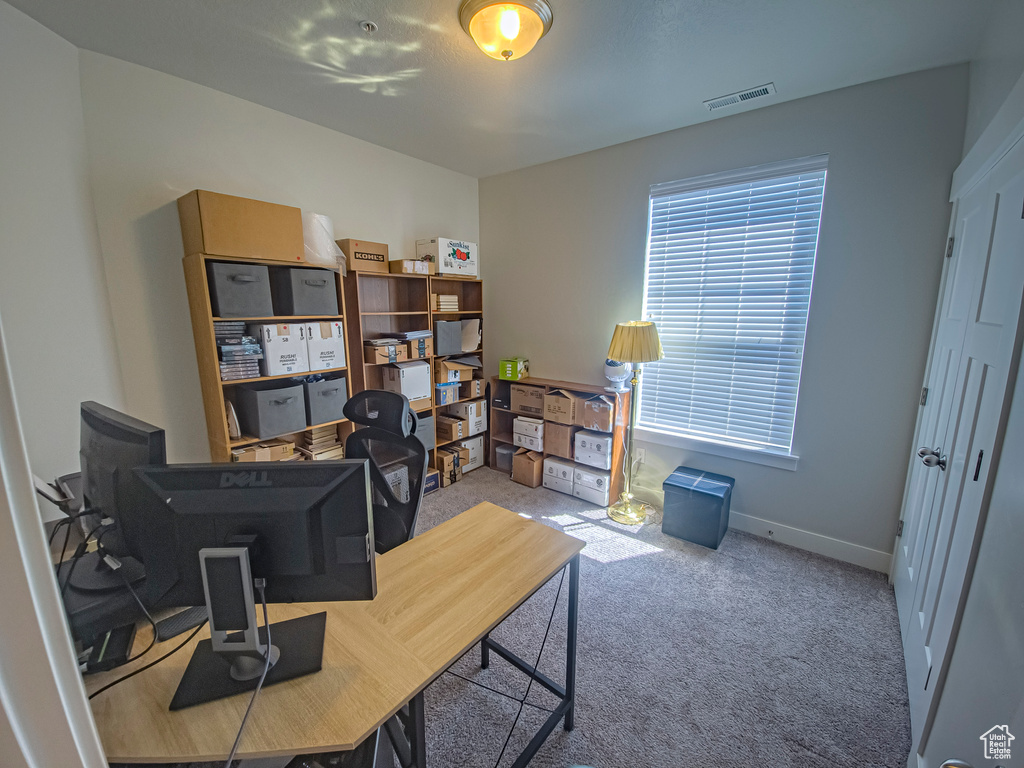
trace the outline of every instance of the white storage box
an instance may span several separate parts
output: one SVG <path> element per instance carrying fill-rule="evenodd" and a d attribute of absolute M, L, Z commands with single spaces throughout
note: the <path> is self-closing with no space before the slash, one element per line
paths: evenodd
<path fill-rule="evenodd" d="M 607 487 L 603 491 L 574 483 L 572 494 L 575 497 L 603 507 L 607 507 L 609 503 L 609 495 Z"/>
<path fill-rule="evenodd" d="M 304 324 L 272 324 L 250 325 L 248 329 L 249 334 L 259 338 L 264 357 L 260 364 L 261 375 L 268 376 L 305 373 L 309 371 L 308 354 Z"/>
<path fill-rule="evenodd" d="M 535 436 L 518 433 L 513 433 L 513 439 L 514 445 L 528 449 L 532 451 L 543 452 L 543 441 Z"/>
<path fill-rule="evenodd" d="M 610 485 L 610 473 L 606 471 L 595 470 L 588 467 L 583 467 L 576 465 L 573 471 L 574 487 L 581 486 L 607 492 Z"/>
<path fill-rule="evenodd" d="M 436 264 L 436 271 L 438 275 L 455 275 L 465 277 L 477 277 L 479 273 L 479 253 L 477 244 L 471 242 L 439 237 L 417 240 L 416 245 L 416 253 L 417 259 L 430 261 Z"/>
<path fill-rule="evenodd" d="M 545 473 L 543 477 L 542 484 L 546 488 L 567 494 L 572 495 L 573 491 L 573 483 L 571 477 L 567 479 L 550 475 Z"/>
<path fill-rule="evenodd" d="M 577 462 L 602 469 L 611 469 L 611 463 L 612 435 L 608 434 L 582 430 L 574 436 L 574 458 Z"/>
<path fill-rule="evenodd" d="M 546 477 L 549 476 L 573 481 L 575 466 L 572 462 L 557 458 L 551 457 L 547 457 L 544 461 L 544 473 Z"/>
<path fill-rule="evenodd" d="M 448 412 L 461 418 L 468 420 L 478 417 L 486 413 L 486 406 L 484 400 L 475 400 L 473 401 L 455 403 L 449 406 Z"/>
<path fill-rule="evenodd" d="M 516 417 L 513 422 L 513 432 L 536 437 L 542 440 L 544 433 L 544 423 L 542 420 L 526 417 Z"/>
<path fill-rule="evenodd" d="M 343 324 L 339 321 L 305 323 L 305 332 L 309 367 L 309 371 L 319 371 L 345 367 L 345 349 Z"/>
<path fill-rule="evenodd" d="M 484 439 L 482 435 L 474 438 L 463 440 L 456 445 L 465 448 L 469 451 L 469 461 L 462 466 L 463 473 L 465 473 L 483 466 L 484 448 Z"/>
<path fill-rule="evenodd" d="M 404 395 L 411 401 L 430 399 L 432 386 L 430 364 L 425 361 L 407 361 L 382 366 L 382 388 L 387 391 L 396 392 Z"/>

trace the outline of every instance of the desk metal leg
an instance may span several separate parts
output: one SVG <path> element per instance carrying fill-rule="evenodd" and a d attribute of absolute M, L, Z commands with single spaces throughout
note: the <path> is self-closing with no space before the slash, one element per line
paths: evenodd
<path fill-rule="evenodd" d="M 566 659 L 565 697 L 568 702 L 568 709 L 565 716 L 564 729 L 570 732 L 574 727 L 574 715 L 576 676 L 577 642 L 579 576 L 580 561 L 578 553 L 570 562 L 569 581 L 568 612 Z"/>
<path fill-rule="evenodd" d="M 489 669 L 489 646 L 488 642 L 489 638 L 489 633 L 484 635 L 481 642 L 481 669 Z"/>
<path fill-rule="evenodd" d="M 425 720 L 424 705 L 424 695 L 422 691 L 410 701 L 409 706 L 410 721 L 409 728 L 410 743 L 412 755 L 412 764 L 417 768 L 426 768 Z"/>

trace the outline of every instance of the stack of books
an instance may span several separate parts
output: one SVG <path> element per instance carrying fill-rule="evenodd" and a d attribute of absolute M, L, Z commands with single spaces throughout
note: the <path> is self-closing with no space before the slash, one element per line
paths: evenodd
<path fill-rule="evenodd" d="M 432 311 L 437 312 L 459 312 L 459 300 L 458 295 L 440 294 L 431 294 L 432 307 Z"/>
<path fill-rule="evenodd" d="M 259 362 L 264 356 L 259 342 L 255 337 L 246 335 L 244 321 L 214 322 L 216 346 L 217 345 L 221 377 L 222 381 L 232 381 L 251 378 L 260 377 Z"/>
<path fill-rule="evenodd" d="M 338 441 L 337 428 L 331 425 L 308 429 L 300 435 L 297 445 L 297 450 L 306 460 L 318 460 L 339 459 L 344 457 L 344 446 Z"/>

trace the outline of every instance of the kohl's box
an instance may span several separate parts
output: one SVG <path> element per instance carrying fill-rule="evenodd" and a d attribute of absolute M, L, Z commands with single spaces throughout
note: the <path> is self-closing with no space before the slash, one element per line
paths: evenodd
<path fill-rule="evenodd" d="M 611 469 L 612 435 L 582 430 L 574 436 L 574 458 L 577 462 L 601 469 Z"/>
<path fill-rule="evenodd" d="M 309 371 L 308 353 L 304 324 L 274 324 L 250 325 L 247 330 L 250 335 L 259 338 L 264 357 L 259 363 L 262 376 L 305 373 Z"/>
<path fill-rule="evenodd" d="M 320 371 L 345 367 L 345 350 L 343 324 L 338 321 L 305 323 L 305 329 L 307 352 L 310 371 Z"/>
<path fill-rule="evenodd" d="M 478 247 L 476 243 L 439 237 L 417 240 L 416 245 L 416 253 L 417 259 L 430 261 L 436 264 L 437 275 L 451 275 L 463 277 L 479 277 L 479 262 Z"/>

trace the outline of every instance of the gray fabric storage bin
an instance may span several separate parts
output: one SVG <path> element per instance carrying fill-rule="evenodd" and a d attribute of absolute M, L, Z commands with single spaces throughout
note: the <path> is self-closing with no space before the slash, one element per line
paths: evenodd
<path fill-rule="evenodd" d="M 513 457 L 517 449 L 516 445 L 502 444 L 495 446 L 496 462 L 496 470 L 510 473 L 512 471 Z"/>
<path fill-rule="evenodd" d="M 286 316 L 319 315 L 339 315 L 338 298 L 334 271 L 321 269 L 290 267 L 273 267 L 270 271 L 271 289 L 275 314 Z"/>
<path fill-rule="evenodd" d="M 462 354 L 462 321 L 435 321 L 435 345 L 434 354 L 438 356 Z"/>
<path fill-rule="evenodd" d="M 417 414 L 418 418 L 418 422 L 415 435 L 424 445 L 427 450 L 433 449 L 436 446 L 434 416 L 425 416 Z"/>
<path fill-rule="evenodd" d="M 261 384 L 238 386 L 237 400 L 238 416 L 242 433 L 262 439 L 270 438 L 305 430 L 307 426 L 304 392 L 302 383 L 286 386 Z"/>
<path fill-rule="evenodd" d="M 207 265 L 208 280 L 213 314 L 216 317 L 268 317 L 274 314 L 268 266 L 237 263 L 212 262 Z"/>
<path fill-rule="evenodd" d="M 343 408 L 348 399 L 346 381 L 345 377 L 339 377 L 318 382 L 310 383 L 304 382 L 306 424 L 311 427 L 344 418 Z"/>

